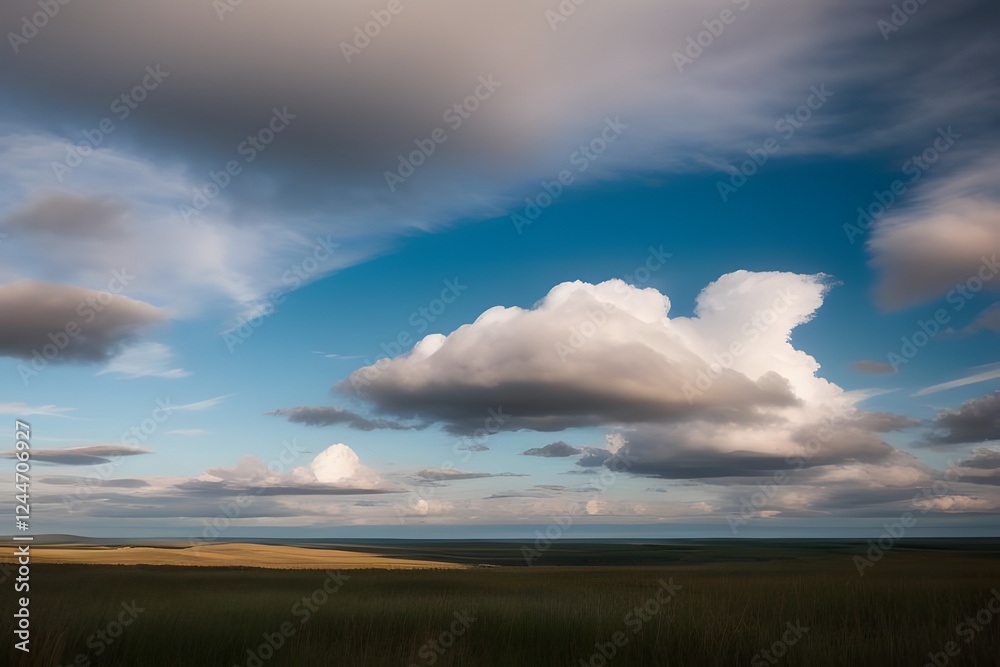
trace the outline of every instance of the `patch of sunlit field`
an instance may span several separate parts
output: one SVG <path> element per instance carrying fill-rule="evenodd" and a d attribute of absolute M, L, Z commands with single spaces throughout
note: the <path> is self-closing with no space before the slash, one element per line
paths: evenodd
<path fill-rule="evenodd" d="M 945 665 L 1000 665 L 1000 614 L 988 610 L 1000 582 L 1000 564 L 993 554 L 892 552 L 862 576 L 844 555 L 757 561 L 632 567 L 509 567 L 450 570 L 278 570 L 238 568 L 35 564 L 31 572 L 31 654 L 14 650 L 10 595 L 5 595 L 0 654 L 9 665 L 224 666 L 394 665 L 517 666 L 787 665 L 791 666 L 906 665 Z"/>

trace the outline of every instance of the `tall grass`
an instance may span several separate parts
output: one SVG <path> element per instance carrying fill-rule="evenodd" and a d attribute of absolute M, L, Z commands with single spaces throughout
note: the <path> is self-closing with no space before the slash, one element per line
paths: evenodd
<path fill-rule="evenodd" d="M 988 555 L 893 553 L 860 578 L 849 559 L 835 558 L 657 567 L 556 567 L 476 569 L 461 571 L 358 571 L 304 624 L 291 612 L 294 604 L 320 587 L 327 575 L 317 571 L 272 571 L 243 569 L 35 565 L 32 570 L 31 612 L 34 629 L 29 657 L 13 649 L 11 612 L 13 593 L 5 594 L 0 655 L 8 655 L 10 665 L 110 665 L 131 667 L 248 665 L 248 653 L 288 621 L 296 631 L 263 665 L 306 667 L 317 665 L 402 666 L 431 664 L 420 648 L 449 628 L 457 611 L 467 610 L 476 620 L 442 655 L 433 651 L 434 664 L 485 667 L 579 665 L 621 630 L 627 641 L 606 664 L 613 666 L 690 665 L 731 666 L 771 664 L 752 659 L 780 639 L 790 620 L 810 629 L 776 664 L 809 667 L 853 665 L 920 666 L 952 640 L 962 649 L 948 665 L 1000 666 L 1000 616 L 967 643 L 956 635 L 956 625 L 983 608 L 993 588 L 1000 587 L 1000 563 Z M 146 609 L 99 657 L 87 645 L 87 638 L 113 621 L 126 601 Z M 654 596 L 662 578 L 684 587 L 637 631 L 626 620 L 628 613 Z"/>

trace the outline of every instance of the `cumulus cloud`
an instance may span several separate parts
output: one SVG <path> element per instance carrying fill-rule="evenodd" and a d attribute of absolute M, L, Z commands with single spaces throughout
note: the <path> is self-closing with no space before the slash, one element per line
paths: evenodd
<path fill-rule="evenodd" d="M 151 453 L 150 450 L 123 445 L 108 444 L 58 449 L 43 449 L 33 448 L 31 452 L 31 460 L 62 465 L 78 465 L 82 466 L 108 463 L 120 457 L 127 456 L 133 456 Z M 6 451 L 1 455 L 10 459 L 16 458 L 16 451 Z"/>
<path fill-rule="evenodd" d="M 819 364 L 787 342 L 793 329 L 811 319 L 828 287 L 826 276 L 739 271 L 722 277 L 701 291 L 694 318 L 669 316 L 670 299 L 653 288 L 639 289 L 616 279 L 596 285 L 580 282 L 559 284 L 531 309 L 495 307 L 447 336 L 436 334 L 425 337 L 407 354 L 355 372 L 338 387 L 373 403 L 380 411 L 445 423 L 449 430 L 462 434 L 482 425 L 484 413 L 499 406 L 509 415 L 500 427 L 505 430 L 528 429 L 551 432 L 575 426 L 659 422 L 681 422 L 698 418 L 719 422 L 748 424 L 772 419 L 769 413 L 822 397 L 836 400 L 841 390 L 813 375 Z"/>
<path fill-rule="evenodd" d="M 319 406 L 317 407 L 300 407 L 276 410 L 265 414 L 276 416 L 283 416 L 293 423 L 299 423 L 311 426 L 327 426 L 343 424 L 362 431 L 383 430 L 411 430 L 423 428 L 423 425 L 408 425 L 392 420 L 379 418 L 373 419 L 365 417 L 347 409 L 333 406 Z"/>
<path fill-rule="evenodd" d="M 17 313 L 17 317 L 4 317 L 0 327 L 0 354 L 29 360 L 46 345 L 62 349 L 56 355 L 45 355 L 53 360 L 70 361 L 103 361 L 120 351 L 120 346 L 168 319 L 166 311 L 146 303 L 108 292 L 63 285 L 24 280 L 0 286 L 0 312 Z"/>
<path fill-rule="evenodd" d="M 395 492 L 399 490 L 384 480 L 373 470 L 361 462 L 356 453 L 346 445 L 338 443 L 327 448 L 306 465 L 297 467 L 285 472 L 270 467 L 257 457 L 252 455 L 244 456 L 235 466 L 211 468 L 198 477 L 176 484 L 177 489 L 204 494 L 221 495 L 235 495 L 243 492 L 269 496 L 378 494 Z"/>
<path fill-rule="evenodd" d="M 898 415 L 859 409 L 864 393 L 849 393 L 818 375 L 819 363 L 790 343 L 793 330 L 813 318 L 831 282 L 826 276 L 738 271 L 721 278 L 700 292 L 693 317 L 670 317 L 670 299 L 653 289 L 639 289 L 614 280 L 596 285 L 579 282 L 559 285 L 531 309 L 496 307 L 448 335 L 429 335 L 409 353 L 354 374 L 339 387 L 369 400 L 379 410 L 442 423 L 459 432 L 474 426 L 488 406 L 500 406 L 511 415 L 502 428 L 546 431 L 585 426 L 612 426 L 607 448 L 573 446 L 560 441 L 524 452 L 533 456 L 579 456 L 578 468 L 608 467 L 631 474 L 674 479 L 732 480 L 761 478 L 778 469 L 878 464 L 898 453 L 880 434 L 916 426 L 918 421 Z M 902 459 L 898 466 L 918 470 L 915 460 Z"/>
<path fill-rule="evenodd" d="M 957 408 L 940 410 L 931 423 L 931 433 L 928 438 L 928 443 L 936 445 L 955 445 L 981 443 L 987 441 L 1000 440 L 1000 390 L 990 394 L 966 401 Z"/>
<path fill-rule="evenodd" d="M 1000 502 L 992 499 L 966 496 L 962 495 L 949 495 L 940 497 L 914 501 L 914 506 L 923 511 L 933 511 L 949 513 L 984 512 L 990 512 L 1000 509 Z"/>

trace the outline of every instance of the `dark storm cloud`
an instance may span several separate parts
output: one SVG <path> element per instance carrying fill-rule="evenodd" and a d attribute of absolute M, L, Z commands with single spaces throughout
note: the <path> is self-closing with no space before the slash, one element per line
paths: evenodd
<path fill-rule="evenodd" d="M 283 416 L 293 423 L 299 423 L 311 426 L 329 426 L 342 424 L 362 431 L 383 430 L 412 430 L 424 428 L 424 425 L 408 425 L 386 419 L 370 419 L 349 410 L 333 406 L 319 406 L 317 407 L 300 407 L 276 410 L 265 414 L 276 416 Z"/>
<path fill-rule="evenodd" d="M 951 445 L 972 444 L 996 440 L 1000 440 L 1000 390 L 991 394 L 968 400 L 955 409 L 947 409 L 939 411 L 931 423 L 932 432 L 927 439 L 927 444 L 938 445 Z"/>
<path fill-rule="evenodd" d="M 558 441 L 546 445 L 540 448 L 532 448 L 522 452 L 522 455 L 550 458 L 556 458 L 576 456 L 582 453 L 584 449 L 567 444 L 563 441 Z"/>
<path fill-rule="evenodd" d="M 46 345 L 62 348 L 56 355 L 44 354 L 49 361 L 77 361 L 96 362 L 105 360 L 119 351 L 121 344 L 168 319 L 164 311 L 146 303 L 108 292 L 34 281 L 21 281 L 0 286 L 0 312 L 12 314 L 4 317 L 0 323 L 0 355 L 30 359 Z"/>
<path fill-rule="evenodd" d="M 666 427 L 643 427 L 626 433 L 626 443 L 616 458 L 621 458 L 628 473 L 670 479 L 694 479 L 732 482 L 742 478 L 757 478 L 770 476 L 777 470 L 805 470 L 827 466 L 855 463 L 877 463 L 885 461 L 895 453 L 894 448 L 879 437 L 879 432 L 912 425 L 911 420 L 886 413 L 861 413 L 851 418 L 840 419 L 831 424 L 817 424 L 785 434 L 776 433 L 773 445 L 784 453 L 771 453 L 742 449 L 735 443 L 729 450 L 721 447 L 728 439 L 739 441 L 739 434 L 728 434 L 725 440 L 713 438 L 711 430 L 694 425 L 681 429 Z M 711 445 L 706 447 L 706 437 Z"/>
<path fill-rule="evenodd" d="M 578 466 L 586 468 L 592 468 L 601 466 L 608 462 L 613 456 L 613 453 L 605 449 L 590 447 L 584 448 L 584 455 L 577 462 Z"/>
<path fill-rule="evenodd" d="M 996 486 L 1000 486 L 1000 450 L 984 448 L 974 449 L 970 457 L 958 462 L 949 469 L 947 477 L 949 480 L 973 484 L 980 484 Z"/>
<path fill-rule="evenodd" d="M 964 460 L 957 464 L 959 467 L 975 469 L 990 470 L 995 470 L 1000 471 L 1000 450 L 988 449 L 975 449 L 972 457 Z"/>

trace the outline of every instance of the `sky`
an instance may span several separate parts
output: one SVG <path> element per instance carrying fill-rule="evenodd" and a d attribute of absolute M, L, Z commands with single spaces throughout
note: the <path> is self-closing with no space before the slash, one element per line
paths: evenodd
<path fill-rule="evenodd" d="M 535 535 L 636 538 L 875 535 L 902 521 L 909 535 L 997 535 L 1000 510 L 1000 80 L 1000 8 L 988 2 L 813 2 L 794 6 L 771 0 L 560 2 L 549 0 L 242 4 L 225 0 L 42 2 L 14 0 L 0 7 L 6 41 L 0 65 L 0 416 L 32 425 L 32 531 L 97 536 L 181 536 L 194 540 L 245 536 L 525 538 Z M 0 467 L 14 474 L 12 447 Z"/>

